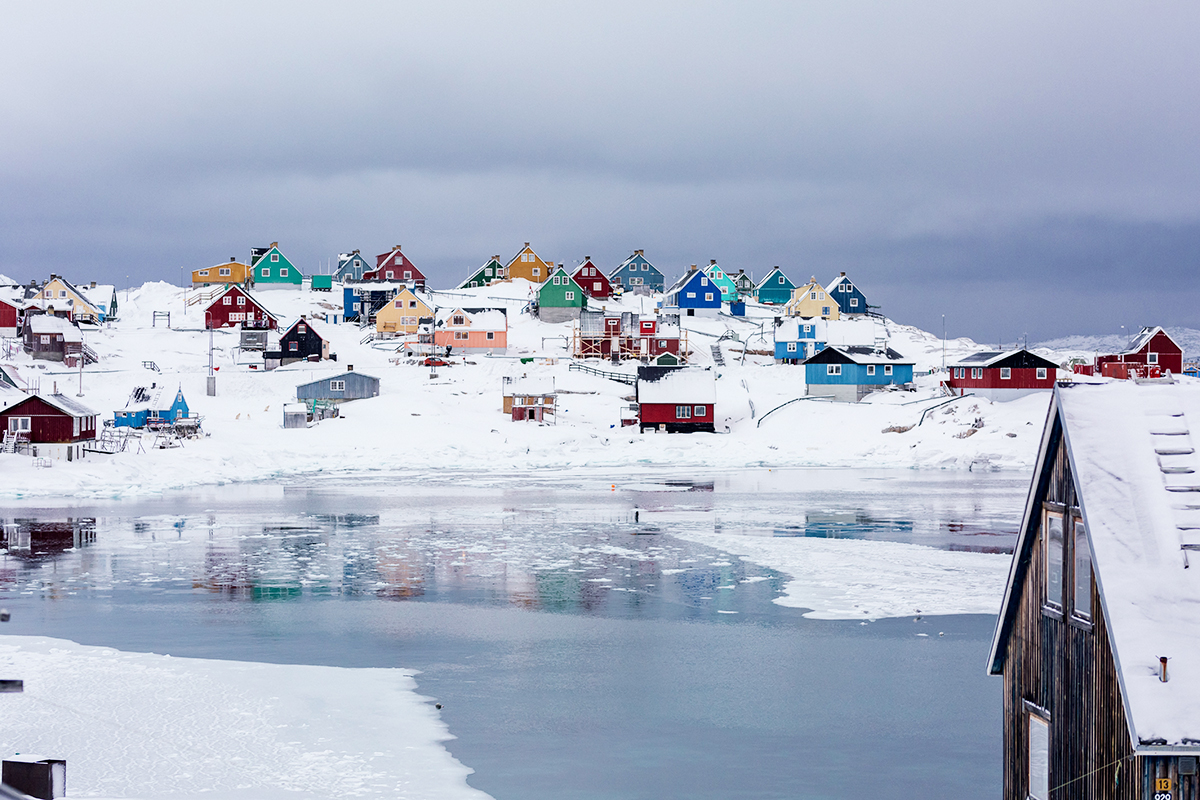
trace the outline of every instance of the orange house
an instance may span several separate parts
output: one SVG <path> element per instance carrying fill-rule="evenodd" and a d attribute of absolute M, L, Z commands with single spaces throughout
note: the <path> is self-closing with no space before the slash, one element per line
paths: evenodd
<path fill-rule="evenodd" d="M 554 262 L 544 262 L 532 249 L 527 241 L 524 247 L 508 264 L 506 268 L 508 279 L 523 278 L 534 283 L 542 283 L 546 281 L 554 270 Z"/>
<path fill-rule="evenodd" d="M 246 284 L 252 281 L 252 268 L 248 265 L 237 261 L 231 257 L 228 262 L 192 271 L 192 280 L 193 286 L 198 286 L 212 284 Z"/>
<path fill-rule="evenodd" d="M 502 308 L 456 308 L 451 311 L 443 309 L 437 310 L 433 344 L 445 347 L 451 352 L 505 354 L 507 346 L 507 319 L 506 310 Z"/>

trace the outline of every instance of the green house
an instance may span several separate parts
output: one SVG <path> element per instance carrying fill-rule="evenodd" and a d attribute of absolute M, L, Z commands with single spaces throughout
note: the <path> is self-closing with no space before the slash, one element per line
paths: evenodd
<path fill-rule="evenodd" d="M 733 302 L 738 299 L 738 289 L 732 278 L 725 273 L 715 260 L 710 260 L 710 264 L 702 270 L 708 277 L 721 291 L 721 299 L 723 303 Z"/>
<path fill-rule="evenodd" d="M 582 289 L 561 266 L 553 271 L 549 279 L 541 285 L 538 295 L 538 316 L 541 321 L 553 323 L 566 321 L 579 318 L 581 309 L 586 308 L 587 298 Z"/>
<path fill-rule="evenodd" d="M 303 273 L 280 252 L 277 242 L 273 242 L 268 248 L 253 248 L 251 261 L 254 284 L 261 286 L 266 285 L 290 285 L 301 286 L 303 281 Z"/>
<path fill-rule="evenodd" d="M 499 256 L 495 255 L 456 288 L 460 289 L 485 287 L 496 281 L 504 279 L 504 267 L 499 261 Z"/>

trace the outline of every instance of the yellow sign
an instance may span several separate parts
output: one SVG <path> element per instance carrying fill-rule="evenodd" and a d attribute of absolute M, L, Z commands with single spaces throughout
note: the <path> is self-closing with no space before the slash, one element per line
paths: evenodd
<path fill-rule="evenodd" d="M 1156 791 L 1171 791 L 1171 778 L 1156 778 Z"/>

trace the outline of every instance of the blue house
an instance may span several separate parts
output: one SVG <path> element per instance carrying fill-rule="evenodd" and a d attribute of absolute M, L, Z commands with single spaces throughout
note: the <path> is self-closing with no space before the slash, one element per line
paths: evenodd
<path fill-rule="evenodd" d="M 374 282 L 376 283 L 360 283 L 343 287 L 343 320 L 347 322 L 368 322 L 373 314 L 388 304 L 391 300 L 405 285 L 400 283 Z"/>
<path fill-rule="evenodd" d="M 376 377 L 354 372 L 351 366 L 348 371 L 296 386 L 296 394 L 298 401 L 311 401 L 315 400 L 341 402 L 378 396 L 380 389 L 380 380 Z"/>
<path fill-rule="evenodd" d="M 908 360 L 892 349 L 880 350 L 863 346 L 829 346 L 804 361 L 808 396 L 826 397 L 845 402 L 857 402 L 870 393 L 888 386 L 902 387 L 912 382 L 914 362 Z"/>
<path fill-rule="evenodd" d="M 796 287 L 777 265 L 758 285 L 754 293 L 759 303 L 785 305 L 791 300 L 792 293 Z"/>
<path fill-rule="evenodd" d="M 635 292 L 659 292 L 665 289 L 665 276 L 645 258 L 643 250 L 636 250 L 631 256 L 626 259 L 614 270 L 608 275 L 609 281 L 614 285 L 621 285 L 626 291 Z"/>
<path fill-rule="evenodd" d="M 824 349 L 826 345 L 826 329 L 825 322 L 822 318 L 776 317 L 774 328 L 774 356 L 777 363 L 798 364 Z"/>
<path fill-rule="evenodd" d="M 189 409 L 180 386 L 170 406 L 162 407 L 161 396 L 164 388 L 152 383 L 151 387 L 136 387 L 131 394 L 126 406 L 123 410 L 114 412 L 114 427 L 144 428 L 148 425 L 167 424 L 189 417 Z"/>
<path fill-rule="evenodd" d="M 360 250 L 356 249 L 351 252 L 339 254 L 337 268 L 334 274 L 334 279 L 342 283 L 350 281 L 361 281 L 364 270 L 369 268 L 366 259 L 361 255 Z"/>
<path fill-rule="evenodd" d="M 722 297 L 720 288 L 711 280 L 705 272 L 692 265 L 687 272 L 665 291 L 663 306 L 670 313 L 678 313 L 682 316 L 716 316 L 721 309 Z"/>
<path fill-rule="evenodd" d="M 826 287 L 826 292 L 836 301 L 842 314 L 865 314 L 868 310 L 868 305 L 865 296 L 858 287 L 847 277 L 844 271 Z"/>

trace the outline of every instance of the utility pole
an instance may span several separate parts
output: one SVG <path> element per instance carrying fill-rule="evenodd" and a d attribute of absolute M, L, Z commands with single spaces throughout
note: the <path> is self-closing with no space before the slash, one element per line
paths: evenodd
<path fill-rule="evenodd" d="M 83 375 L 83 366 L 85 358 L 86 344 L 84 340 L 82 330 L 81 333 L 81 348 L 78 356 L 79 366 L 79 389 L 76 397 L 83 397 L 82 377 Z"/>
<path fill-rule="evenodd" d="M 208 374 L 206 384 L 206 392 L 207 396 L 216 396 L 216 378 L 214 370 L 213 355 L 213 327 L 209 323 L 209 343 L 208 366 Z"/>
<path fill-rule="evenodd" d="M 942 372 L 946 372 L 946 362 L 945 358 L 946 350 L 946 338 L 945 315 L 942 315 L 943 336 L 942 359 Z"/>

